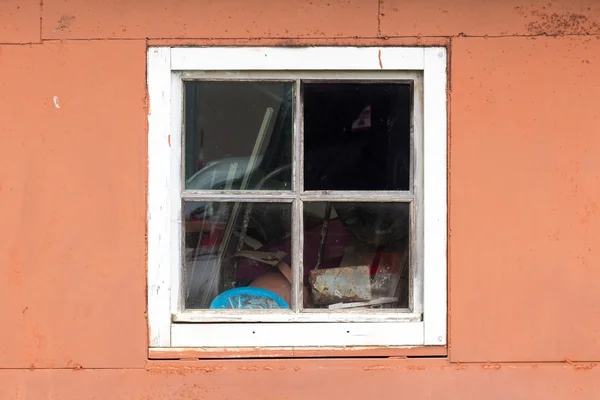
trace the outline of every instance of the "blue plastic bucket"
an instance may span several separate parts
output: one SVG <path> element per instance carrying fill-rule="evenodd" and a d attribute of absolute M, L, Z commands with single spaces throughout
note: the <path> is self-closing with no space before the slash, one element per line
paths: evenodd
<path fill-rule="evenodd" d="M 265 289 L 253 287 L 243 287 L 227 290 L 219 295 L 211 302 L 210 309 L 289 309 L 290 307 L 282 297 L 275 293 Z"/>

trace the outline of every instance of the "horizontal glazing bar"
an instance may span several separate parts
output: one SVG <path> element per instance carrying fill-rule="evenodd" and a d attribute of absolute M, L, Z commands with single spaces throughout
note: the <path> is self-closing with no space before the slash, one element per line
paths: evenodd
<path fill-rule="evenodd" d="M 300 196 L 301 200 L 306 201 L 313 201 L 364 202 L 412 202 L 415 198 L 414 194 L 408 191 L 305 191 Z"/>
<path fill-rule="evenodd" d="M 306 191 L 299 196 L 302 201 L 326 201 L 349 202 L 411 202 L 415 200 L 415 196 L 410 191 L 382 191 L 378 192 L 372 191 Z M 182 192 L 181 196 L 183 200 L 205 201 L 206 200 L 223 202 L 227 201 L 260 202 L 291 202 L 297 197 L 293 192 L 259 191 L 191 191 L 187 190 Z"/>
<path fill-rule="evenodd" d="M 188 190 L 182 192 L 181 196 L 183 200 L 208 201 L 208 200 L 212 201 L 225 202 L 229 201 L 238 202 L 292 202 L 296 197 L 295 193 L 289 192 L 253 191 L 186 191 Z"/>

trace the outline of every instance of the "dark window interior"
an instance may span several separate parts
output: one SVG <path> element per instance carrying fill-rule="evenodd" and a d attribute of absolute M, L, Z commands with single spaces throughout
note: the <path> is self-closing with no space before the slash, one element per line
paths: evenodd
<path fill-rule="evenodd" d="M 303 87 L 304 109 L 305 190 L 409 190 L 410 178 L 411 85 L 407 84 L 381 83 L 305 83 Z"/>

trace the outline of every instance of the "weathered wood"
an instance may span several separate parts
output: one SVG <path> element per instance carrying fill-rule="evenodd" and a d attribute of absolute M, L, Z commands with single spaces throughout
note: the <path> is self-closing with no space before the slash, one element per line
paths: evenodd
<path fill-rule="evenodd" d="M 173 247 L 172 243 L 170 218 L 171 212 L 171 193 L 169 192 L 171 176 L 170 165 L 172 154 L 168 144 L 171 128 L 170 124 L 171 102 L 170 50 L 165 48 L 148 49 L 147 57 L 148 67 L 147 76 L 148 82 L 149 107 L 148 124 L 149 128 L 148 139 L 149 170 L 148 175 L 148 281 L 148 320 L 150 332 L 150 346 L 159 347 L 167 347 L 171 345 L 170 317 L 171 309 L 171 268 L 181 269 L 180 265 L 175 266 L 171 265 Z"/>
<path fill-rule="evenodd" d="M 175 323 L 200 323 L 235 322 L 246 323 L 253 322 L 284 323 L 307 322 L 322 323 L 345 322 L 418 322 L 422 321 L 422 316 L 412 313 L 407 309 L 344 309 L 332 310 L 325 308 L 318 309 L 307 309 L 300 313 L 290 310 L 281 309 L 265 310 L 258 310 L 244 309 L 243 311 L 234 309 L 206 310 L 188 310 L 173 314 L 171 319 Z"/>

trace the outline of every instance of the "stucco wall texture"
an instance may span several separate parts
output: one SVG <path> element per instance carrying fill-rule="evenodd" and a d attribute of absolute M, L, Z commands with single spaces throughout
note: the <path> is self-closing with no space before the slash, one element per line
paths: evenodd
<path fill-rule="evenodd" d="M 595 0 L 563 1 L 394 0 L 266 1 L 0 0 L 0 355 L 0 399 L 128 399 L 315 399 L 319 398 L 496 399 L 600 399 L 600 257 L 600 61 L 600 2 Z M 443 45 L 449 49 L 449 342 L 447 358 L 389 358 L 148 361 L 145 311 L 146 251 L 147 114 L 145 72 L 146 46 L 155 45 Z"/>

